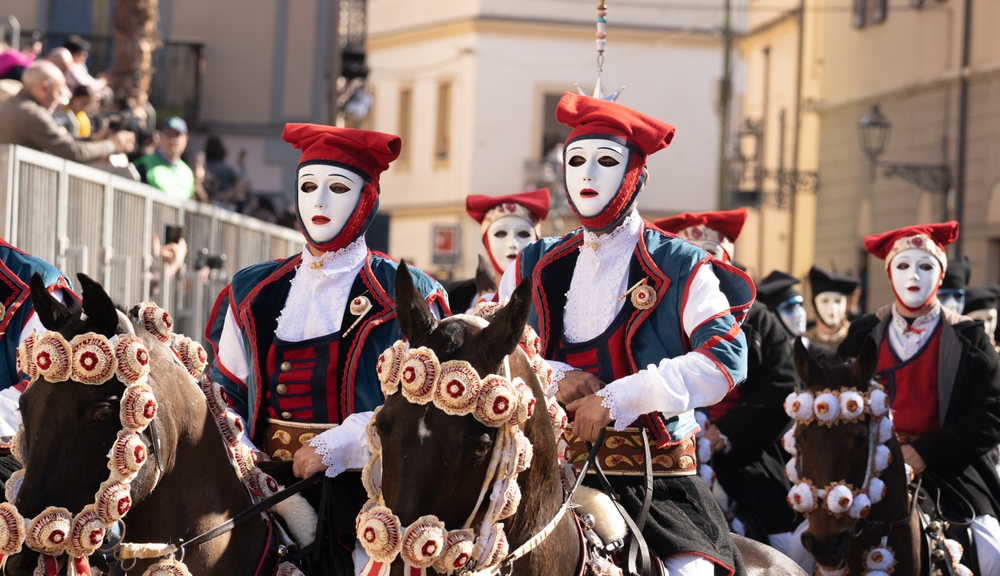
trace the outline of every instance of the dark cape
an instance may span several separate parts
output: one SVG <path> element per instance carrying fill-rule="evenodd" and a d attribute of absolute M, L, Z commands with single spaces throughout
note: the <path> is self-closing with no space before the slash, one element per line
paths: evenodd
<path fill-rule="evenodd" d="M 790 421 L 783 408 L 784 398 L 795 389 L 796 379 L 790 339 L 777 318 L 761 303 L 755 302 L 742 326 L 749 348 L 747 379 L 738 387 L 740 403 L 713 422 L 730 441 L 731 449 L 728 453 L 716 453 L 711 461 L 717 480 L 729 497 L 737 503 L 734 513 L 745 525 L 748 537 L 767 543 L 767 535 L 795 530 L 796 514 L 787 504 L 786 498 L 791 485 L 784 471 L 785 462 L 789 456 L 781 446 L 780 440 Z"/>
<path fill-rule="evenodd" d="M 939 431 L 922 436 L 911 444 L 928 466 L 924 475 L 924 487 L 940 492 L 942 509 L 950 519 L 961 520 L 980 515 L 1000 516 L 1000 477 L 986 454 L 1000 443 L 1000 367 L 996 353 L 981 323 L 941 307 L 942 319 L 938 377 Z M 892 317 L 890 306 L 885 306 L 873 314 L 865 315 L 852 324 L 845 340 L 838 349 L 838 355 L 844 359 L 857 356 L 866 338 L 871 337 L 881 346 Z M 888 390 L 891 400 L 895 391 Z"/>

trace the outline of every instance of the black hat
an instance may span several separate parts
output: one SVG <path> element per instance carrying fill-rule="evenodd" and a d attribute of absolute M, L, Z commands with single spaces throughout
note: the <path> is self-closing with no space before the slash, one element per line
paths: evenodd
<path fill-rule="evenodd" d="M 75 55 L 84 51 L 89 52 L 91 49 L 91 44 L 80 36 L 75 34 L 69 36 L 63 46 L 72 54 Z"/>
<path fill-rule="evenodd" d="M 980 310 L 993 309 L 997 309 L 1000 304 L 1000 285 L 991 283 L 972 287 L 966 290 L 966 296 L 965 305 L 963 313 L 967 313 Z"/>
<path fill-rule="evenodd" d="M 947 266 L 940 288 L 947 289 L 965 289 L 969 281 L 971 274 L 971 266 L 968 257 L 963 255 L 963 256 L 949 260 Z"/>
<path fill-rule="evenodd" d="M 850 295 L 856 290 L 859 285 L 859 279 L 831 274 L 814 265 L 810 269 L 808 277 L 813 297 L 824 292 L 835 292 L 846 295 Z"/>
<path fill-rule="evenodd" d="M 801 282 L 798 279 L 779 271 L 775 270 L 757 284 L 757 299 L 768 307 L 772 312 L 776 312 L 778 306 L 789 299 L 801 295 L 798 291 L 791 287 Z"/>

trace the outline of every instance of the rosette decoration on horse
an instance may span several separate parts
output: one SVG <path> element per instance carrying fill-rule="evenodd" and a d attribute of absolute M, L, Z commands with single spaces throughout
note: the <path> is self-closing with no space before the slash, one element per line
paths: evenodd
<path fill-rule="evenodd" d="M 397 516 L 383 504 L 382 489 L 381 442 L 372 417 L 368 429 L 368 442 L 371 458 L 362 472 L 362 480 L 370 500 L 362 509 L 356 521 L 358 537 L 370 558 L 363 571 L 364 576 L 385 576 L 396 559 L 401 558 L 408 574 L 425 574 L 429 567 L 442 574 L 451 574 L 475 567 L 478 571 L 496 565 L 508 555 L 509 549 L 503 522 L 517 511 L 522 496 L 516 477 L 530 466 L 532 446 L 521 429 L 534 412 L 536 400 L 530 388 L 519 378 L 510 378 L 509 360 L 504 361 L 503 375 L 492 374 L 481 377 L 468 361 L 440 362 L 433 350 L 425 347 L 410 349 L 402 340 L 389 347 L 379 358 L 376 368 L 385 396 L 400 394 L 407 402 L 420 405 L 430 404 L 449 415 L 472 416 L 483 425 L 498 429 L 479 501 L 486 509 L 478 533 L 470 527 L 480 510 L 477 506 L 463 526 L 449 530 L 436 516 L 424 516 L 404 527 Z M 551 369 L 538 358 L 537 335 L 528 327 L 521 341 L 521 350 L 527 355 L 544 390 L 551 385 Z M 551 400 L 547 405 L 557 439 L 561 439 L 566 414 Z M 488 325 L 481 317 L 461 315 L 463 320 L 481 327 Z"/>

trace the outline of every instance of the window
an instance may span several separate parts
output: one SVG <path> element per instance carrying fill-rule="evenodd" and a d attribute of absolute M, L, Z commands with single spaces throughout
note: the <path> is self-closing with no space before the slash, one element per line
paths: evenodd
<path fill-rule="evenodd" d="M 886 20 L 888 13 L 888 0 L 853 0 L 852 5 L 852 24 L 857 29 L 861 29 L 870 24 L 879 24 Z"/>
<path fill-rule="evenodd" d="M 396 131 L 401 140 L 401 150 L 396 162 L 397 166 L 406 167 L 409 165 L 409 150 L 413 147 L 412 137 L 412 88 L 408 87 L 400 88 L 398 107 L 398 125 Z"/>
<path fill-rule="evenodd" d="M 439 82 L 437 89 L 437 111 L 435 137 L 434 152 L 435 162 L 441 163 L 449 161 L 450 147 L 451 106 L 452 96 L 452 85 L 449 80 Z"/>

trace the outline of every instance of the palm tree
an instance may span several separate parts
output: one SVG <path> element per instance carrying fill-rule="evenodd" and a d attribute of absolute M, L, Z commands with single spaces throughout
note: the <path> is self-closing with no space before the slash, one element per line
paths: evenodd
<path fill-rule="evenodd" d="M 145 122 L 147 117 L 146 108 L 153 71 L 153 52 L 161 45 L 158 29 L 158 0 L 117 0 L 115 4 L 112 28 L 113 50 L 110 74 L 110 84 L 114 91 L 116 99 L 125 101 L 136 117 Z"/>

